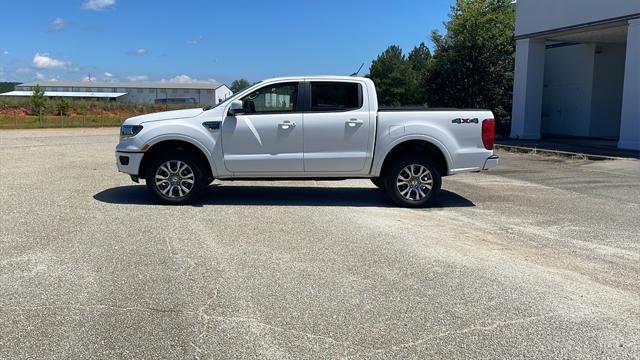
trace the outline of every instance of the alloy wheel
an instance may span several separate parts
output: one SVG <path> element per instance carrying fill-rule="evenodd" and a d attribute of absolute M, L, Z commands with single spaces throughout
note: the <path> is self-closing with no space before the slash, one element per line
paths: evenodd
<path fill-rule="evenodd" d="M 427 197 L 433 188 L 433 176 L 427 167 L 419 164 L 412 164 L 403 168 L 399 173 L 396 180 L 396 186 L 399 193 L 404 199 L 411 201 L 419 201 Z"/>
<path fill-rule="evenodd" d="M 155 174 L 155 184 L 159 191 L 165 196 L 169 198 L 180 198 L 189 194 L 194 189 L 195 177 L 192 168 L 185 162 L 178 160 L 169 160 L 159 166 Z"/>

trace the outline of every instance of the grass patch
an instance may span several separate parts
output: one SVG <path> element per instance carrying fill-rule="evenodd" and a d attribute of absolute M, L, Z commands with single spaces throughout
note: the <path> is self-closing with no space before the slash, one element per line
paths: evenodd
<path fill-rule="evenodd" d="M 12 116 L 0 115 L 0 129 L 20 129 L 43 128 L 59 128 L 82 127 L 93 127 L 120 126 L 124 119 L 119 117 L 111 117 L 91 115 L 81 116 L 44 116 L 40 119 L 36 116 Z"/>

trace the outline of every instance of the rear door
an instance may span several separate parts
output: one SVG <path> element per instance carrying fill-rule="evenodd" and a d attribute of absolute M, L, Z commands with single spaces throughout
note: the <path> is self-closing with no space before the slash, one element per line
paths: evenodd
<path fill-rule="evenodd" d="M 364 86 L 361 82 L 338 81 L 318 81 L 307 82 L 305 91 L 308 103 L 308 108 L 304 115 L 304 167 L 306 172 L 327 172 L 331 173 L 342 172 L 359 172 L 363 170 L 367 159 L 371 124 L 369 105 L 364 94 Z"/>
<path fill-rule="evenodd" d="M 303 155 L 303 116 L 299 109 L 299 82 L 290 82 L 267 85 L 242 98 L 244 108 L 243 113 L 232 116 L 227 116 L 222 125 L 222 143 L 225 167 L 234 174 L 240 174 L 290 172 L 304 172 Z"/>

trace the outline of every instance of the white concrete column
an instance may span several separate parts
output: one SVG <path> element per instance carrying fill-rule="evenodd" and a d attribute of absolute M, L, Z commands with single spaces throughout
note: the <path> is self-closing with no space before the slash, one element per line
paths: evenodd
<path fill-rule="evenodd" d="M 620 134 L 618 148 L 640 150 L 640 19 L 634 19 L 629 21 L 627 36 L 626 57 L 622 108 L 621 115 Z"/>
<path fill-rule="evenodd" d="M 544 39 L 522 39 L 516 41 L 516 52 L 512 117 L 511 138 L 528 139 L 539 139 L 541 130 L 541 115 L 543 91 L 545 55 L 546 48 Z"/>

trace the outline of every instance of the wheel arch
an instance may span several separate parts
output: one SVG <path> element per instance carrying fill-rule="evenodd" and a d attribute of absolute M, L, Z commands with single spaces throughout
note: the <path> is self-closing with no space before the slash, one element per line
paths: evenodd
<path fill-rule="evenodd" d="M 398 159 L 410 156 L 423 156 L 433 161 L 441 176 L 447 176 L 450 168 L 451 161 L 450 156 L 443 145 L 431 139 L 419 138 L 405 138 L 395 142 L 390 148 L 390 149 L 384 156 L 384 160 L 379 164 L 379 168 L 377 173 L 381 178 L 385 173 Z"/>
<path fill-rule="evenodd" d="M 205 147 L 198 142 L 192 139 L 178 138 L 172 137 L 174 138 L 166 138 L 158 139 L 151 144 L 149 148 L 145 151 L 139 167 L 139 177 L 143 178 L 146 176 L 145 171 L 149 162 L 155 155 L 170 151 L 181 149 L 190 153 L 197 157 L 202 163 L 206 165 L 205 171 L 209 177 L 215 177 L 215 167 L 212 161 L 210 154 Z"/>

